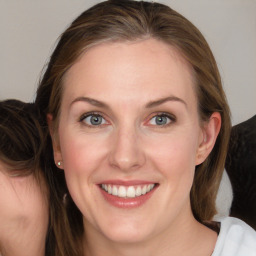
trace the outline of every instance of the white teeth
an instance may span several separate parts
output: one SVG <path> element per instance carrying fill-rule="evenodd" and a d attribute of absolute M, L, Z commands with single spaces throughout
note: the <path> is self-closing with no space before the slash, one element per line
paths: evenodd
<path fill-rule="evenodd" d="M 126 190 L 124 186 L 120 186 L 118 190 L 118 196 L 121 197 L 126 197 Z"/>
<path fill-rule="evenodd" d="M 139 185 L 136 189 L 136 196 L 141 196 L 141 187 Z"/>
<path fill-rule="evenodd" d="M 133 186 L 129 186 L 127 192 L 126 196 L 130 198 L 136 197 L 135 196 L 135 188 Z"/>
<path fill-rule="evenodd" d="M 131 186 L 125 187 L 127 186 L 120 186 L 108 184 L 102 184 L 101 187 L 104 190 L 109 194 L 123 198 L 132 198 L 144 195 L 152 190 L 155 186 L 155 184 L 141 185 Z"/>
<path fill-rule="evenodd" d="M 108 193 L 111 194 L 112 190 L 111 185 L 108 185 L 107 188 Z"/>
<path fill-rule="evenodd" d="M 113 186 L 112 192 L 112 196 L 113 195 L 117 196 L 118 194 L 118 190 L 116 186 Z"/>
<path fill-rule="evenodd" d="M 147 185 L 144 185 L 142 189 L 142 195 L 146 194 L 147 190 Z"/>

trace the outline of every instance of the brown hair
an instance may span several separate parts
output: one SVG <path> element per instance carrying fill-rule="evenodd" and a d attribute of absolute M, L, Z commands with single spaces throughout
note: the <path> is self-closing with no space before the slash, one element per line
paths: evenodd
<path fill-rule="evenodd" d="M 15 176 L 24 176 L 33 175 L 40 187 L 42 193 L 46 195 L 44 199 L 48 201 L 48 187 L 45 180 L 44 157 L 42 154 L 43 149 L 42 144 L 44 136 L 39 122 L 37 119 L 38 115 L 34 104 L 30 103 L 25 103 L 21 101 L 12 99 L 12 100 L 0 101 L 0 160 L 3 164 L 5 168 L 3 169 L 6 175 Z M 49 245 L 48 239 L 46 239 L 45 251 L 46 255 L 52 255 Z M 49 224 L 47 235 L 47 237 L 52 236 L 53 232 L 51 227 Z"/>
<path fill-rule="evenodd" d="M 39 123 L 36 118 L 34 105 L 32 104 L 22 102 L 18 100 L 6 100 L 0 102 L 0 159 L 6 166 L 10 172 L 11 175 L 22 176 L 32 174 L 39 180 L 38 174 L 40 171 L 40 152 L 43 135 Z"/>
<path fill-rule="evenodd" d="M 42 113 L 45 119 L 47 113 L 53 114 L 53 121 L 55 129 L 57 128 L 62 96 L 62 86 L 63 78 L 67 71 L 82 55 L 87 50 L 93 46 L 104 42 L 127 41 L 131 41 L 148 38 L 154 38 L 174 47 L 178 50 L 191 66 L 193 70 L 198 100 L 198 109 L 201 120 L 207 121 L 213 112 L 220 112 L 222 120 L 222 126 L 214 148 L 206 161 L 200 165 L 196 167 L 195 177 L 191 192 L 191 204 L 194 215 L 199 221 L 210 220 L 216 212 L 215 207 L 215 199 L 224 166 L 230 130 L 230 114 L 225 95 L 222 87 L 221 80 L 215 60 L 211 51 L 205 39 L 196 27 L 184 17 L 170 8 L 162 4 L 150 2 L 144 2 L 125 0 L 114 0 L 102 2 L 96 5 L 84 12 L 76 19 L 72 23 L 61 36 L 56 48 L 53 53 L 47 68 L 38 88 L 36 102 Z"/>

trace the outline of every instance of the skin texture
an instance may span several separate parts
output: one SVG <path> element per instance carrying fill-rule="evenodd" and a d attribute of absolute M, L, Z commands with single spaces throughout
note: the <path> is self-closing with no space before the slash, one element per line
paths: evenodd
<path fill-rule="evenodd" d="M 197 110 L 197 101 L 190 67 L 175 49 L 154 39 L 148 39 L 143 41 L 101 44 L 90 49 L 74 64 L 65 76 L 63 97 L 59 125 L 54 137 L 55 162 L 62 160 L 60 168 L 64 169 L 69 191 L 74 201 L 84 216 L 84 224 L 86 237 L 85 246 L 86 255 L 119 255 L 195 255 L 210 255 L 213 250 L 217 234 L 200 224 L 194 219 L 190 205 L 190 191 L 193 181 L 195 166 L 203 162 L 213 148 L 220 126 L 220 117 L 218 113 L 213 114 L 208 123 L 201 123 Z M 151 196 L 143 205 L 129 209 L 115 207 L 103 198 L 99 184 L 105 183 L 109 180 L 136 182 L 158 183 Z M 91 113 L 104 117 L 101 125 L 92 125 L 90 121 Z M 155 118 L 167 114 L 164 125 L 157 124 Z M 51 115 L 49 121 L 51 128 Z"/>
<path fill-rule="evenodd" d="M 12 177 L 8 175 L 6 166 L 0 161 L 0 238 L 1 254 L 4 256 L 27 256 L 44 255 L 46 234 L 48 226 L 48 208 L 45 191 L 41 189 L 35 179 L 32 175 L 23 177 Z"/>

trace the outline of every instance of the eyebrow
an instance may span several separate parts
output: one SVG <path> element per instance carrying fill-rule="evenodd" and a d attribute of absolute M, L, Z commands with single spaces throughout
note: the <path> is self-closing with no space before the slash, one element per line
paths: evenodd
<path fill-rule="evenodd" d="M 87 97 L 80 97 L 76 98 L 76 99 L 72 101 L 70 105 L 72 105 L 77 102 L 85 102 L 97 107 L 104 108 L 109 108 L 108 105 L 100 101 Z"/>
<path fill-rule="evenodd" d="M 170 96 L 168 97 L 162 98 L 155 101 L 150 101 L 146 106 L 146 108 L 150 108 L 158 106 L 168 101 L 174 101 L 179 102 L 184 104 L 187 109 L 187 103 L 183 100 L 182 99 L 175 96 Z"/>
<path fill-rule="evenodd" d="M 163 104 L 168 101 L 174 101 L 179 102 L 184 104 L 187 109 L 187 103 L 183 100 L 182 99 L 175 96 L 170 96 L 168 97 L 162 98 L 154 101 L 150 101 L 150 102 L 146 104 L 146 108 L 152 108 L 160 105 Z M 79 97 L 72 101 L 70 105 L 72 105 L 77 102 L 85 102 L 97 107 L 109 109 L 109 106 L 106 104 L 102 102 L 95 99 L 94 99 L 87 97 Z"/>

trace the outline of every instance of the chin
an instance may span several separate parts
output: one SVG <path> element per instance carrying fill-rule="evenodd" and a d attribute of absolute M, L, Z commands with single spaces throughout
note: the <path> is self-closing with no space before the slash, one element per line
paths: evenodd
<path fill-rule="evenodd" d="M 114 225 L 108 225 L 108 227 L 103 227 L 101 230 L 105 237 L 113 242 L 120 243 L 136 243 L 141 242 L 147 240 L 147 239 L 153 231 L 148 230 L 149 225 L 147 224 L 142 224 L 142 222 L 140 222 L 140 224 L 127 221 L 125 222 L 126 221 L 121 222 L 117 220 Z"/>
<path fill-rule="evenodd" d="M 124 244 L 139 243 L 144 241 L 147 240 L 148 235 L 145 234 L 137 230 L 132 231 L 130 230 L 126 231 L 122 230 L 123 231 L 113 232 L 106 234 L 106 237 L 113 242 L 118 243 Z"/>

